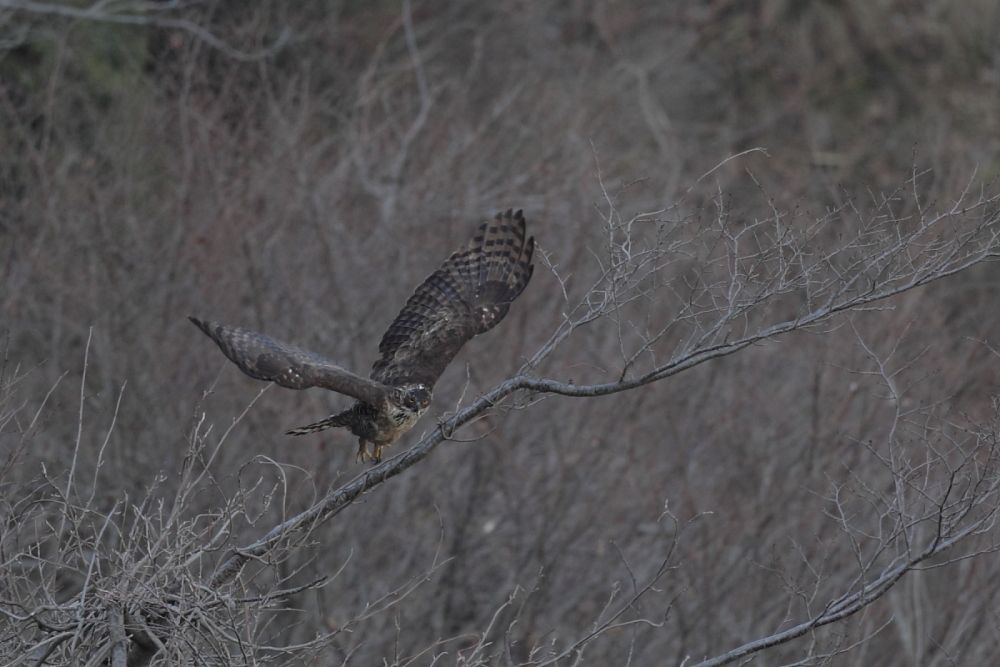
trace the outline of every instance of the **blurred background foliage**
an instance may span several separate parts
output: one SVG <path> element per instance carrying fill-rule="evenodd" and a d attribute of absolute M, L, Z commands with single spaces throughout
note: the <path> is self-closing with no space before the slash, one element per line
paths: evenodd
<path fill-rule="evenodd" d="M 0 6 L 0 325 L 6 336 L 4 374 L 25 373 L 19 395 L 36 408 L 53 385 L 37 432 L 4 483 L 13 490 L 71 455 L 85 354 L 83 478 L 106 498 L 142 497 L 158 474 L 165 498 L 180 467 L 192 415 L 204 409 L 222 431 L 260 388 L 234 370 L 186 319 L 188 313 L 253 328 L 322 352 L 361 372 L 372 362 L 381 333 L 415 285 L 465 239 L 476 221 L 508 207 L 524 208 L 530 231 L 579 297 L 595 273 L 606 190 L 623 216 L 675 204 L 695 220 L 722 197 L 735 219 L 770 215 L 771 208 L 817 214 L 850 201 L 861 214 L 901 187 L 925 204 L 954 201 L 964 189 L 993 188 L 1000 166 L 1000 4 L 986 0 L 582 0 L 413 2 L 410 45 L 399 1 L 218 1 L 161 12 L 148 4 L 144 26 Z M 269 630 L 289 643 L 345 624 L 374 599 L 429 570 L 428 579 L 391 613 L 368 618 L 343 639 L 353 665 L 392 661 L 441 639 L 481 631 L 504 600 L 520 587 L 516 647 L 579 636 L 600 613 L 614 581 L 658 567 L 671 534 L 658 519 L 666 502 L 683 520 L 710 511 L 690 527 L 680 558 L 684 565 L 665 586 L 663 629 L 608 636 L 588 655 L 600 664 L 679 662 L 773 632 L 793 610 L 788 582 L 810 579 L 793 550 L 837 553 L 835 528 L 823 522 L 824 489 L 859 457 L 857 444 L 878 436 L 882 410 L 852 330 L 842 326 L 825 336 L 795 335 L 630 394 L 587 401 L 559 399 L 469 429 L 479 442 L 450 445 L 318 531 L 315 548 L 300 557 L 301 577 L 345 569 L 329 587 L 292 601 L 299 623 Z M 893 301 L 893 311 L 856 317 L 855 326 L 874 347 L 920 356 L 913 401 L 940 401 L 971 420 L 989 416 L 998 366 L 981 343 L 997 329 L 997 270 L 985 266 Z M 996 662 L 998 565 L 994 558 L 923 573 L 869 613 L 831 630 L 830 641 L 889 626 L 866 645 L 863 662 L 892 665 Z M 281 432 L 321 417 L 345 402 L 329 394 L 271 390 L 252 409 L 212 467 L 220 495 L 249 475 L 282 480 L 257 454 L 288 464 L 289 499 L 235 536 L 243 541 L 355 472 L 353 439 L 343 433 L 290 441 Z M 436 415 L 507 377 L 561 321 L 561 286 L 542 268 L 500 329 L 469 344 L 435 391 Z M 616 378 L 614 327 L 594 327 L 544 373 Z M 96 457 L 122 396 L 101 469 Z M 698 181 L 728 156 L 756 147 L 767 149 L 729 162 Z M 207 491 L 192 512 L 210 511 L 219 499 Z M 213 46 L 179 19 L 212 33 L 225 47 Z M 279 44 L 273 55 L 245 58 Z M 770 665 L 795 653 L 771 653 Z"/>

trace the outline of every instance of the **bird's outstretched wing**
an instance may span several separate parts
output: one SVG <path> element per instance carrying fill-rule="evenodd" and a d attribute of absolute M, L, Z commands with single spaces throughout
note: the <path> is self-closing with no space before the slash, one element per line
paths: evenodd
<path fill-rule="evenodd" d="M 491 329 L 503 319 L 512 303 L 526 286 L 532 275 L 533 238 L 526 238 L 526 224 L 521 211 L 508 211 L 481 225 L 467 248 L 463 247 L 449 257 L 440 268 L 419 285 L 384 335 L 379 346 L 380 357 L 374 364 L 371 377 L 389 386 L 419 382 L 431 388 L 463 345 L 475 336 Z"/>
<path fill-rule="evenodd" d="M 355 375 L 332 361 L 312 352 L 276 340 L 262 334 L 235 327 L 202 321 L 194 317 L 188 318 L 218 344 L 226 356 L 246 374 L 256 379 L 270 381 L 287 388 L 300 390 L 315 387 L 325 388 L 376 405 L 381 403 L 389 389 L 382 383 Z"/>

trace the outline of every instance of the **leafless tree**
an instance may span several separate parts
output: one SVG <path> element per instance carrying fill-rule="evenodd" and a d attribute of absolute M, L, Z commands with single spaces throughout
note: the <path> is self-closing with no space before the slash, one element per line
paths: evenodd
<path fill-rule="evenodd" d="M 0 0 L 0 29 L 6 28 L 11 32 L 0 44 L 0 48 L 11 48 L 24 42 L 32 23 L 23 17 L 59 17 L 72 20 L 90 21 L 133 26 L 152 26 L 180 31 L 189 34 L 228 57 L 240 61 L 254 61 L 273 56 L 286 45 L 291 35 L 291 30 L 286 26 L 274 42 L 264 48 L 251 52 L 240 51 L 218 37 L 195 15 L 201 4 L 203 9 L 208 3 L 197 0 L 170 0 L 166 2 L 137 2 L 133 0 L 101 0 L 86 7 L 71 3 L 60 3 L 36 2 L 32 0 Z"/>
<path fill-rule="evenodd" d="M 560 323 L 517 373 L 456 411 L 410 449 L 359 474 L 249 544 L 230 548 L 235 523 L 260 526 L 259 516 L 274 503 L 284 515 L 300 492 L 280 463 L 259 458 L 240 473 L 237 492 L 225 493 L 209 472 L 232 427 L 210 445 L 206 414 L 200 412 L 192 426 L 177 493 L 163 498 L 154 486 L 144 499 L 108 497 L 94 480 L 80 479 L 74 462 L 54 473 L 44 467 L 31 492 L 6 491 L 2 610 L 14 632 L 4 641 L 10 664 L 148 664 L 157 654 L 173 663 L 249 664 L 283 655 L 305 657 L 333 644 L 354 622 L 293 646 L 274 645 L 268 639 L 282 600 L 325 584 L 326 576 L 292 586 L 296 572 L 282 567 L 316 530 L 369 492 L 423 460 L 443 441 L 461 439 L 467 425 L 487 415 L 540 413 L 537 404 L 553 394 L 580 399 L 631 391 L 798 330 L 823 334 L 909 290 L 940 280 L 997 256 L 997 197 L 969 193 L 939 209 L 923 205 L 916 190 L 879 198 L 865 214 L 849 203 L 819 217 L 774 209 L 768 218 L 736 218 L 721 193 L 704 213 L 684 213 L 683 202 L 660 211 L 622 217 L 620 194 L 606 196 L 600 211 L 605 246 L 593 249 L 593 277 L 581 287 L 582 278 L 562 276 L 550 250 L 542 258 L 563 289 Z M 996 552 L 992 533 L 1000 503 L 996 423 L 961 426 L 939 416 L 935 405 L 909 403 L 899 376 L 912 364 L 865 347 L 893 413 L 879 440 L 859 443 L 868 461 L 829 485 L 828 518 L 842 534 L 841 554 L 801 555 L 814 580 L 808 585 L 790 582 L 787 627 L 691 664 L 724 665 L 807 635 L 812 638 L 794 664 L 821 664 L 857 645 L 820 636 L 819 629 L 863 611 L 909 574 Z M 588 644 L 603 633 L 639 625 L 655 629 L 664 619 L 644 616 L 639 605 L 678 565 L 671 545 L 656 572 L 634 576 L 629 590 L 616 592 L 588 629 L 567 643 L 532 646 L 519 664 L 540 665 L 580 661 Z M 27 420 L 15 394 L 23 375 L 17 367 L 4 371 L 4 422 L 8 439 L 17 436 L 5 469 L 16 467 L 18 453 L 30 445 L 39 411 Z M 504 645 L 490 645 L 501 628 L 486 627 L 473 647 L 457 654 L 464 665 L 515 661 Z M 587 326 L 613 329 L 616 345 L 589 359 L 572 347 L 576 336 Z M 409 584 L 362 610 L 357 618 L 388 611 L 429 575 L 420 570 Z M 610 381 L 593 381 L 587 372 L 573 378 L 558 369 L 574 358 L 613 375 Z M 220 501 L 212 511 L 191 514 L 194 496 L 214 492 Z M 83 431 L 85 397 L 81 391 L 76 451 Z M 847 579 L 832 579 L 829 569 L 850 569 Z M 258 475 L 258 466 L 271 467 L 273 476 Z M 671 544 L 684 538 L 675 525 Z M 899 214 L 906 198 L 912 212 Z M 669 511 L 662 519 L 681 524 Z"/>
<path fill-rule="evenodd" d="M 930 30 L 918 3 L 896 5 L 891 16 L 860 0 L 767 17 L 745 16 L 732 4 L 651 10 L 648 3 L 423 3 L 353 12 L 309 2 L 287 11 L 296 38 L 286 40 L 280 2 L 244 22 L 243 4 L 98 2 L 87 6 L 0 1 L 4 46 L 0 106 L 9 122 L 0 136 L 0 329 L 10 327 L 0 382 L 0 664 L 678 664 L 991 664 L 996 662 L 996 438 L 993 312 L 998 198 L 970 175 L 970 163 L 991 164 L 988 122 L 942 122 L 949 99 L 995 105 L 976 27 L 951 18 Z M 545 263 L 485 350 L 474 343 L 440 384 L 435 409 L 389 461 L 361 470 L 334 440 L 287 445 L 274 425 L 327 407 L 320 396 L 273 389 L 247 405 L 251 383 L 230 369 L 211 382 L 222 360 L 193 343 L 184 316 L 210 305 L 229 321 L 259 326 L 362 368 L 394 304 L 475 218 L 510 204 L 525 207 Z M 873 53 L 898 66 L 874 91 L 842 90 Z M 91 47 L 112 23 L 114 39 L 155 33 L 164 43 L 122 39 L 119 61 L 95 65 Z M 935 66 L 956 80 L 973 71 L 962 98 L 924 81 Z M 841 85 L 823 98 L 843 100 L 849 115 L 811 102 L 815 80 Z M 905 161 L 934 164 L 891 192 Z M 738 152 L 692 185 L 710 157 Z M 952 55 L 928 65 L 929 43 Z M 775 156 L 762 165 L 753 145 L 767 145 Z M 835 47 L 838 69 L 815 54 Z M 38 26 L 57 48 L 31 41 Z"/>

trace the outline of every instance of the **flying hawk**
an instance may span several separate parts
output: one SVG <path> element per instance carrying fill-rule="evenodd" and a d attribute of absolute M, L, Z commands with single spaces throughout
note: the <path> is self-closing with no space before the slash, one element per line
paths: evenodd
<path fill-rule="evenodd" d="M 534 238 L 526 238 L 523 212 L 507 210 L 479 227 L 467 248 L 463 246 L 417 287 L 380 341 L 378 357 L 368 380 L 353 373 L 325 357 L 248 330 L 189 318 L 220 347 L 226 356 L 247 375 L 292 389 L 324 388 L 358 399 L 352 406 L 321 421 L 286 432 L 292 435 L 301 435 L 334 427 L 345 427 L 360 439 L 357 460 L 381 461 L 382 450 L 414 426 L 430 405 L 434 383 L 468 340 L 497 326 L 532 277 Z"/>

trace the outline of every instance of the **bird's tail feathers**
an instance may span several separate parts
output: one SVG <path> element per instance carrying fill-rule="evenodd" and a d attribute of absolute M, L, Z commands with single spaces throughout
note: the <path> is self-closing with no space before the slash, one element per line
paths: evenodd
<path fill-rule="evenodd" d="M 344 418 L 345 413 L 340 413 L 333 415 L 314 423 L 286 431 L 286 435 L 293 435 L 298 436 L 320 431 L 330 428 L 348 426 Z"/>

